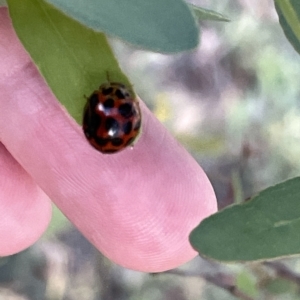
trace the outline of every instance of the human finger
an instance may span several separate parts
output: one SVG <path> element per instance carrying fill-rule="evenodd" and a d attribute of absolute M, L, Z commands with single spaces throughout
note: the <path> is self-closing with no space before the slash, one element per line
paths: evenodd
<path fill-rule="evenodd" d="M 187 261 L 196 255 L 188 241 L 188 234 L 203 218 L 216 211 L 216 202 L 214 193 L 209 181 L 201 168 L 194 160 L 171 136 L 146 107 L 142 104 L 143 122 L 143 132 L 141 138 L 132 150 L 128 149 L 114 155 L 103 155 L 92 148 L 85 139 L 81 129 L 60 106 L 32 63 L 26 63 L 13 77 L 9 76 L 0 81 L 1 99 L 11 99 L 11 101 L 0 101 L 0 108 L 4 116 L 0 121 L 0 138 L 12 154 L 65 214 L 85 235 L 91 242 L 109 258 L 126 267 L 142 271 L 155 272 L 173 268 Z M 23 51 L 7 52 L 12 68 L 19 55 L 24 55 Z M 11 43 L 19 43 L 16 38 Z M 5 34 L 13 35 L 12 31 Z"/>

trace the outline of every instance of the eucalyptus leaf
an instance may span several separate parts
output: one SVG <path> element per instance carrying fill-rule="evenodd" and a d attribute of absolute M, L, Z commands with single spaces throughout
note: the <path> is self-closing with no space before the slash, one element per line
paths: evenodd
<path fill-rule="evenodd" d="M 275 0 L 275 4 L 276 10 L 278 14 L 280 23 L 283 30 L 287 38 L 294 48 L 300 54 L 300 0 Z"/>
<path fill-rule="evenodd" d="M 190 4 L 189 3 L 190 8 L 194 11 L 195 16 L 200 20 L 217 21 L 230 22 L 230 19 L 229 19 L 225 16 L 219 13 L 212 10 L 207 9 L 203 8 Z"/>
<path fill-rule="evenodd" d="M 52 6 L 45 2 L 40 0 L 8 0 L 9 11 L 11 16 L 14 28 L 19 38 L 39 69 L 41 73 L 58 99 L 67 109 L 72 116 L 81 124 L 83 108 L 86 102 L 85 95 L 88 96 L 104 82 L 107 82 L 107 74 L 109 75 L 109 79 L 126 85 L 130 84 L 125 76 L 121 71 L 104 34 L 96 32 L 84 26 L 72 19 L 68 17 Z"/>
<path fill-rule="evenodd" d="M 214 259 L 227 262 L 232 261 L 249 261 L 264 260 L 286 256 L 300 254 L 300 176 L 266 189 L 253 198 L 245 203 L 231 206 L 203 220 L 197 228 L 193 230 L 190 236 L 190 241 L 193 247 L 202 255 Z"/>
<path fill-rule="evenodd" d="M 141 0 L 53 0 L 47 0 L 65 13 L 83 24 L 95 30 L 104 32 L 110 36 L 117 37 L 141 48 L 167 53 L 174 53 L 194 48 L 197 46 L 199 33 L 195 20 L 187 4 L 182 0 L 153 0 L 149 1 Z"/>

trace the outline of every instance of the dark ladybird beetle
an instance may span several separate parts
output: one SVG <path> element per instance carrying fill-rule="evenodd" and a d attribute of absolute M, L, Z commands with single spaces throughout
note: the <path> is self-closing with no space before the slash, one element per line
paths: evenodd
<path fill-rule="evenodd" d="M 134 99 L 132 91 L 122 84 L 114 82 L 109 82 L 101 85 L 99 89 L 93 92 L 91 96 L 87 98 L 87 103 L 84 110 L 83 121 L 83 130 L 86 137 L 92 146 L 101 152 L 106 154 L 110 153 L 114 153 L 124 149 L 135 141 L 139 134 L 141 127 L 141 113 L 138 100 Z"/>

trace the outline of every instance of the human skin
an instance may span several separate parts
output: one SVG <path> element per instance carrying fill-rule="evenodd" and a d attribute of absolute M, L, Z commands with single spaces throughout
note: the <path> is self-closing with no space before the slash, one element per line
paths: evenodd
<path fill-rule="evenodd" d="M 16 37 L 6 8 L 0 8 L 0 142 L 0 209 L 1 213 L 0 226 L 0 256 L 9 255 L 22 250 L 34 243 L 45 230 L 51 217 L 50 198 L 73 224 L 105 255 L 113 261 L 125 267 L 146 272 L 159 272 L 176 267 L 188 261 L 197 255 L 189 243 L 188 238 L 189 234 L 203 219 L 217 210 L 215 195 L 210 183 L 202 169 L 183 147 L 179 144 L 175 140 L 146 107 L 142 102 L 143 131 L 139 140 L 133 149 L 129 148 L 116 154 L 104 155 L 92 148 L 84 137 L 81 127 L 72 119 L 56 99 L 26 52 Z"/>

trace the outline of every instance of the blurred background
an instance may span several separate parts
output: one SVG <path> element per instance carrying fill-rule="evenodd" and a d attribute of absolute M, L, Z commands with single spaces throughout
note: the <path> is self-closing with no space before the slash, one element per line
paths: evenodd
<path fill-rule="evenodd" d="M 300 57 L 285 38 L 279 24 L 272 0 L 238 0 L 234 1 L 194 0 L 193 4 L 218 11 L 230 19 L 231 23 L 201 22 L 201 45 L 193 51 L 176 55 L 165 55 L 138 50 L 119 41 L 110 40 L 125 73 L 130 77 L 136 91 L 158 118 L 195 158 L 207 173 L 217 194 L 219 210 L 233 203 L 240 203 L 268 186 L 298 175 L 300 171 L 299 155 L 300 151 Z M 300 269 L 300 260 L 296 258 L 286 259 L 271 263 L 239 264 L 224 264 L 207 261 L 199 257 L 179 269 L 160 274 L 148 274 L 132 271 L 118 266 L 103 257 L 63 216 L 55 207 L 53 219 L 48 230 L 36 244 L 22 253 L 0 259 L 0 300 L 141 300 L 172 300 L 255 299 L 300 299 L 300 277 L 296 274 Z"/>

